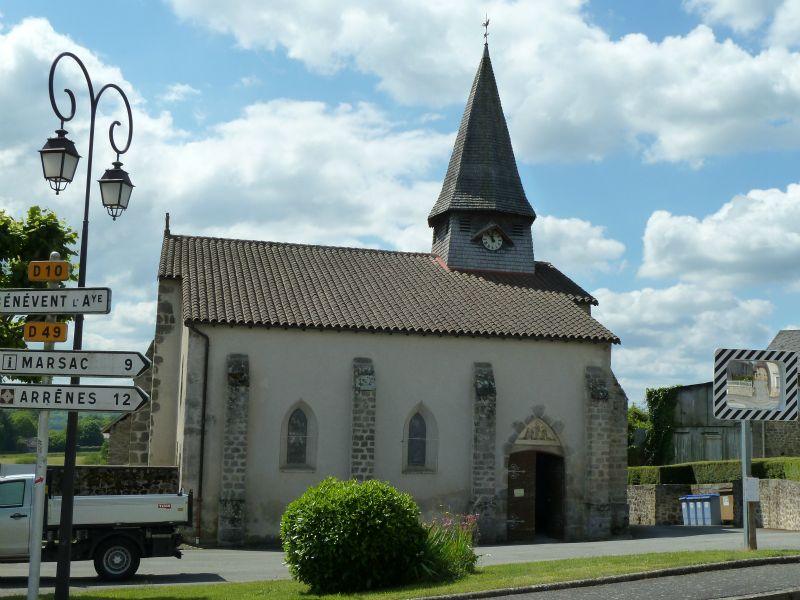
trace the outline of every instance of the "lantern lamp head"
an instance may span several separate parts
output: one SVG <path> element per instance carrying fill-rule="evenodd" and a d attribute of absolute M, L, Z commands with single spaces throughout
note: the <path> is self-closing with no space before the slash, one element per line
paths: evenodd
<path fill-rule="evenodd" d="M 127 209 L 131 193 L 134 186 L 131 182 L 128 173 L 122 169 L 122 163 L 117 160 L 112 163 L 113 168 L 107 169 L 102 177 L 98 180 L 101 189 L 102 203 L 114 220 L 121 215 L 123 211 Z"/>
<path fill-rule="evenodd" d="M 44 178 L 48 181 L 51 187 L 57 194 L 64 189 L 73 179 L 80 157 L 73 142 L 66 137 L 67 132 L 63 128 L 56 130 L 58 137 L 48 139 L 43 148 L 39 151 L 41 159 Z"/>

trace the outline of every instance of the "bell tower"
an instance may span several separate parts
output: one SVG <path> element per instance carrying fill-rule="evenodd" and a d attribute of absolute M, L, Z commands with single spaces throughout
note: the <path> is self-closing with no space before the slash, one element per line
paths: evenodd
<path fill-rule="evenodd" d="M 440 195 L 428 217 L 428 225 L 433 228 L 432 253 L 441 257 L 449 268 L 456 270 L 494 271 L 532 273 L 535 267 L 531 231 L 536 215 L 526 197 L 519 175 L 489 55 L 488 44 L 484 44 L 483 55 L 471 88 Z"/>

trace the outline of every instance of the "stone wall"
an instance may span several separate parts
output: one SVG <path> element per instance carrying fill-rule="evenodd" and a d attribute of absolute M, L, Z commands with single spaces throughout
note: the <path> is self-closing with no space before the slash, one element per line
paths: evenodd
<path fill-rule="evenodd" d="M 741 481 L 731 483 L 687 485 L 689 484 L 637 485 L 628 486 L 629 516 L 631 525 L 679 525 L 683 524 L 680 497 L 688 494 L 733 493 L 734 527 L 742 527 L 742 490 Z M 799 481 L 779 480 L 759 480 L 760 501 L 757 505 L 756 514 L 757 527 L 800 531 L 800 485 Z"/>
<path fill-rule="evenodd" d="M 84 466 L 78 465 L 75 472 L 74 491 L 75 495 L 109 495 L 175 493 L 178 491 L 178 467 L 141 467 L 119 466 Z M 47 475 L 49 490 L 52 495 L 60 495 L 63 472 L 63 466 L 48 466 Z"/>
<path fill-rule="evenodd" d="M 756 514 L 758 526 L 773 529 L 782 529 L 796 531 L 800 531 L 800 503 L 798 499 L 800 495 L 800 482 L 785 480 L 761 480 L 759 488 L 760 498 L 759 509 Z"/>
<path fill-rule="evenodd" d="M 109 426 L 107 430 L 109 434 L 108 441 L 108 456 L 107 461 L 109 465 L 124 465 L 128 464 L 130 445 L 131 414 L 125 414 Z"/>
<path fill-rule="evenodd" d="M 497 395 L 492 365 L 488 363 L 475 363 L 473 385 L 475 393 L 473 402 L 472 461 L 470 512 L 480 515 L 478 525 L 481 538 L 485 543 L 494 543 L 498 538 L 496 511 L 497 506 L 495 477 L 496 413 Z"/>
<path fill-rule="evenodd" d="M 629 521 L 631 525 L 679 525 L 683 524 L 681 505 L 679 497 L 693 493 L 689 484 L 667 484 L 663 485 L 645 484 L 628 486 Z"/>
<path fill-rule="evenodd" d="M 627 398 L 613 374 L 599 367 L 587 367 L 585 372 L 586 382 L 586 473 L 585 478 L 587 515 L 584 535 L 588 539 L 599 539 L 623 531 L 627 526 L 629 517 L 626 492 L 627 448 Z"/>
<path fill-rule="evenodd" d="M 354 358 L 353 365 L 352 429 L 351 434 L 350 473 L 352 478 L 358 481 L 364 481 L 374 478 L 375 458 L 376 383 L 375 372 L 372 360 L 368 358 Z"/>
<path fill-rule="evenodd" d="M 150 433 L 151 425 L 151 402 L 148 401 L 136 411 L 128 416 L 128 455 L 123 462 L 113 462 L 117 464 L 144 465 L 149 464 Z M 150 396 L 153 392 L 153 366 L 133 381 Z M 155 342 L 151 342 L 146 353 L 147 358 L 153 360 Z M 160 319 L 164 320 L 166 316 L 162 314 Z"/>
<path fill-rule="evenodd" d="M 764 435 L 765 456 L 769 457 L 786 456 L 800 456 L 800 422 L 773 422 L 769 421 L 764 423 L 765 430 Z M 754 439 L 754 446 L 756 446 L 758 440 Z"/>
<path fill-rule="evenodd" d="M 232 354 L 227 357 L 227 370 L 228 380 L 224 422 L 224 436 L 222 450 L 222 469 L 218 524 L 218 541 L 220 545 L 241 545 L 245 532 L 245 502 L 246 498 L 247 440 L 248 409 L 250 396 L 249 360 L 246 354 Z"/>

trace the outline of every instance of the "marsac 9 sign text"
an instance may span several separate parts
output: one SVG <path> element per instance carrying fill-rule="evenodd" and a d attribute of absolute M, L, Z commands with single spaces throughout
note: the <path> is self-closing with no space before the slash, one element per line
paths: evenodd
<path fill-rule="evenodd" d="M 0 373 L 15 375 L 52 376 L 109 377 L 124 377 L 131 378 L 139 376 L 150 367 L 150 360 L 138 352 L 108 351 L 92 351 L 0 349 Z"/>

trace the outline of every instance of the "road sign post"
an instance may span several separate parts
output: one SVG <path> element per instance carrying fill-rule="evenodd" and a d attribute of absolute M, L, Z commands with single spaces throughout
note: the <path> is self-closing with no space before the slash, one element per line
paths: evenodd
<path fill-rule="evenodd" d="M 757 484 L 754 491 L 750 491 L 752 450 L 751 421 L 797 421 L 798 414 L 798 354 L 790 351 L 776 350 L 719 349 L 715 351 L 712 408 L 713 416 L 722 420 L 736 420 L 741 422 L 741 433 L 742 513 L 745 549 L 757 550 L 755 508 L 758 501 Z"/>
<path fill-rule="evenodd" d="M 148 395 L 138 386 L 94 386 L 67 384 L 12 384 L 0 384 L 0 408 L 25 409 L 107 412 L 133 412 L 148 400 Z"/>
<path fill-rule="evenodd" d="M 38 321 L 26 322 L 23 327 L 23 339 L 27 342 L 47 342 L 51 343 L 58 342 L 63 342 L 67 340 L 68 327 L 66 323 L 60 322 L 54 322 L 54 318 L 48 318 L 45 322 Z"/>
<path fill-rule="evenodd" d="M 111 305 L 111 290 L 107 288 L 75 288 L 45 289 L 13 288 L 0 290 L 0 314 L 74 314 L 78 315 L 91 314 L 109 314 Z"/>
<path fill-rule="evenodd" d="M 37 435 L 37 453 L 33 488 L 34 498 L 31 532 L 29 542 L 29 578 L 27 600 L 36 600 L 39 595 L 39 587 L 41 560 L 41 540 L 38 532 L 43 531 L 47 460 L 49 441 L 49 410 L 39 410 L 38 414 Z M 37 263 L 29 263 L 29 280 L 35 280 L 40 274 L 49 277 L 47 287 L 51 289 L 57 289 L 61 277 L 68 278 L 69 274 L 69 263 L 62 261 L 59 253 L 54 251 L 50 255 L 50 260 L 38 265 L 39 269 L 31 267 Z M 55 341 L 66 341 L 66 324 L 63 324 L 63 340 L 45 340 L 44 346 L 45 350 L 53 350 Z M 49 314 L 45 320 L 55 326 L 55 316 Z M 43 377 L 43 383 L 47 384 L 51 382 L 52 377 Z"/>
<path fill-rule="evenodd" d="M 47 261 L 31 261 L 28 266 L 28 281 L 40 281 L 55 282 L 68 280 L 70 275 L 70 266 L 69 262 L 60 260 L 51 260 Z"/>
<path fill-rule="evenodd" d="M 115 377 L 123 377 L 134 378 L 140 375 L 150 367 L 151 361 L 139 352 L 106 351 L 69 351 L 0 349 L 0 373 L 12 375 L 43 376 Z"/>

